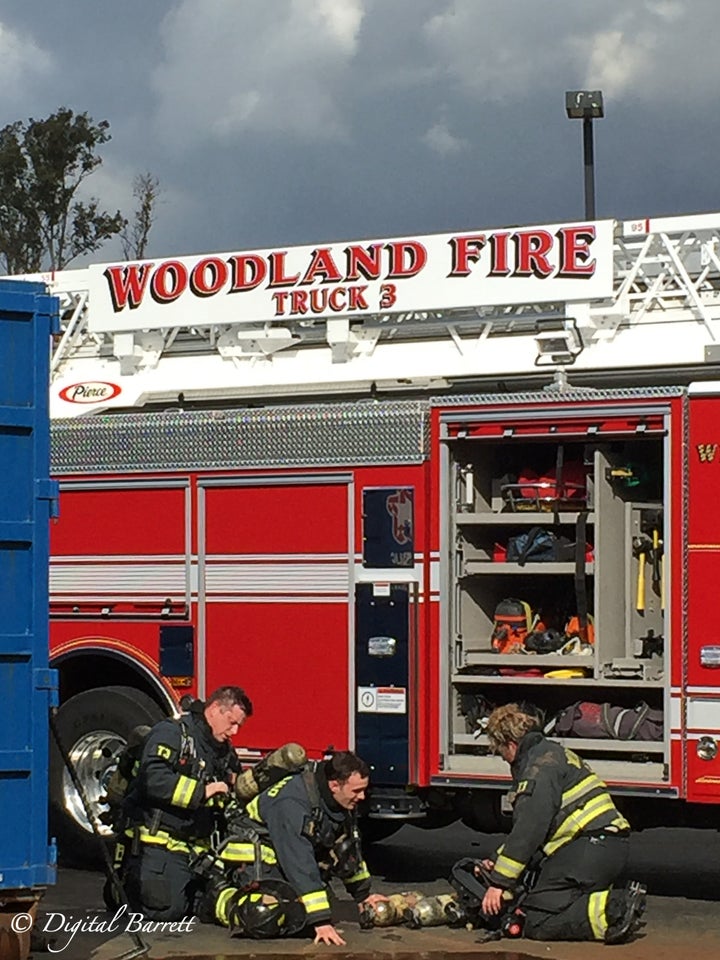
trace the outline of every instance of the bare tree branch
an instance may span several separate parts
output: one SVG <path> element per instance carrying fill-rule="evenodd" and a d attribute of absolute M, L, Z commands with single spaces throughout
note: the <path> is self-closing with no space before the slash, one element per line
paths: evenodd
<path fill-rule="evenodd" d="M 150 231 L 155 220 L 156 208 L 161 192 L 159 179 L 149 172 L 136 175 L 133 182 L 133 197 L 138 202 L 132 222 L 127 222 L 121 233 L 123 256 L 125 260 L 140 260 L 145 257 Z"/>

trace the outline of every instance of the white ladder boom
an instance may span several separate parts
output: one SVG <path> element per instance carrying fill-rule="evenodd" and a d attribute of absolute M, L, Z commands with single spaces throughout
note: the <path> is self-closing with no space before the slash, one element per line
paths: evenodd
<path fill-rule="evenodd" d="M 139 310 L 135 329 L 95 330 L 91 321 L 93 306 L 92 268 L 39 276 L 61 300 L 61 334 L 52 353 L 52 416 L 71 416 L 113 406 L 125 407 L 176 400 L 254 398 L 366 391 L 372 383 L 386 390 L 439 389 L 473 380 L 529 375 L 544 367 L 582 371 L 674 369 L 720 362 L 720 213 L 615 223 L 613 227 L 612 295 L 602 299 L 476 305 L 438 309 L 322 316 L 273 317 L 214 322 L 210 301 L 196 298 L 171 326 L 143 328 Z M 91 383 L 117 385 L 119 392 L 88 398 L 69 403 L 68 386 Z"/>

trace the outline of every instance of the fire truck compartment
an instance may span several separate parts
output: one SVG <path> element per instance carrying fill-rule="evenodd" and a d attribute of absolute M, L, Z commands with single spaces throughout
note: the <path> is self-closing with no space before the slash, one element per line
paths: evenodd
<path fill-rule="evenodd" d="M 566 735 L 562 741 L 588 759 L 596 771 L 611 783 L 643 785 L 667 783 L 670 769 L 670 731 L 664 722 L 662 735 L 629 721 L 646 713 L 645 706 L 668 715 L 669 620 L 666 609 L 665 572 L 668 554 L 669 417 L 648 416 L 641 428 L 630 408 L 622 415 L 566 409 L 556 414 L 529 409 L 495 421 L 491 411 L 441 416 L 444 457 L 441 467 L 447 520 L 441 552 L 444 566 L 443 661 L 449 693 L 442 740 L 446 747 L 442 774 L 461 779 L 507 778 L 507 764 L 491 754 L 483 723 L 493 706 L 520 700 L 535 705 L 552 736 L 554 719 L 580 701 L 626 709 L 627 729 L 596 729 L 586 736 Z M 519 615 L 510 628 L 504 614 L 509 610 Z"/>

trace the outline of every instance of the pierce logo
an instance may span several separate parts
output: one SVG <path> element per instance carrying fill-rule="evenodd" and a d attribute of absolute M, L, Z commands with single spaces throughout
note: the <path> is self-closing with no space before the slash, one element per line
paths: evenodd
<path fill-rule="evenodd" d="M 87 381 L 70 385 L 62 389 L 59 393 L 60 398 L 68 402 L 85 404 L 106 402 L 121 394 L 121 387 L 114 383 L 99 381 Z"/>

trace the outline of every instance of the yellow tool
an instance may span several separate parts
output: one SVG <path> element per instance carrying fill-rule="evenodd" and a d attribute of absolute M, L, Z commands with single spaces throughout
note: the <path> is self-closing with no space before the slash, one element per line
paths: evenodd
<path fill-rule="evenodd" d="M 652 557 L 653 567 L 652 586 L 656 595 L 660 597 L 661 605 L 663 611 L 665 606 L 664 587 L 664 559 L 663 542 L 660 538 L 658 527 L 654 527 L 652 533 Z"/>
<path fill-rule="evenodd" d="M 645 554 L 641 552 L 638 556 L 638 572 L 637 583 L 636 608 L 638 611 L 643 612 L 645 608 Z"/>
<path fill-rule="evenodd" d="M 547 678 L 556 679 L 566 679 L 583 678 L 587 676 L 587 671 L 583 668 L 565 668 L 548 671 L 543 675 Z"/>
<path fill-rule="evenodd" d="M 643 613 L 645 610 L 645 569 L 647 558 L 652 552 L 652 542 L 648 536 L 644 534 L 633 539 L 633 554 L 637 560 L 637 577 L 636 600 L 635 607 L 637 611 Z"/>

